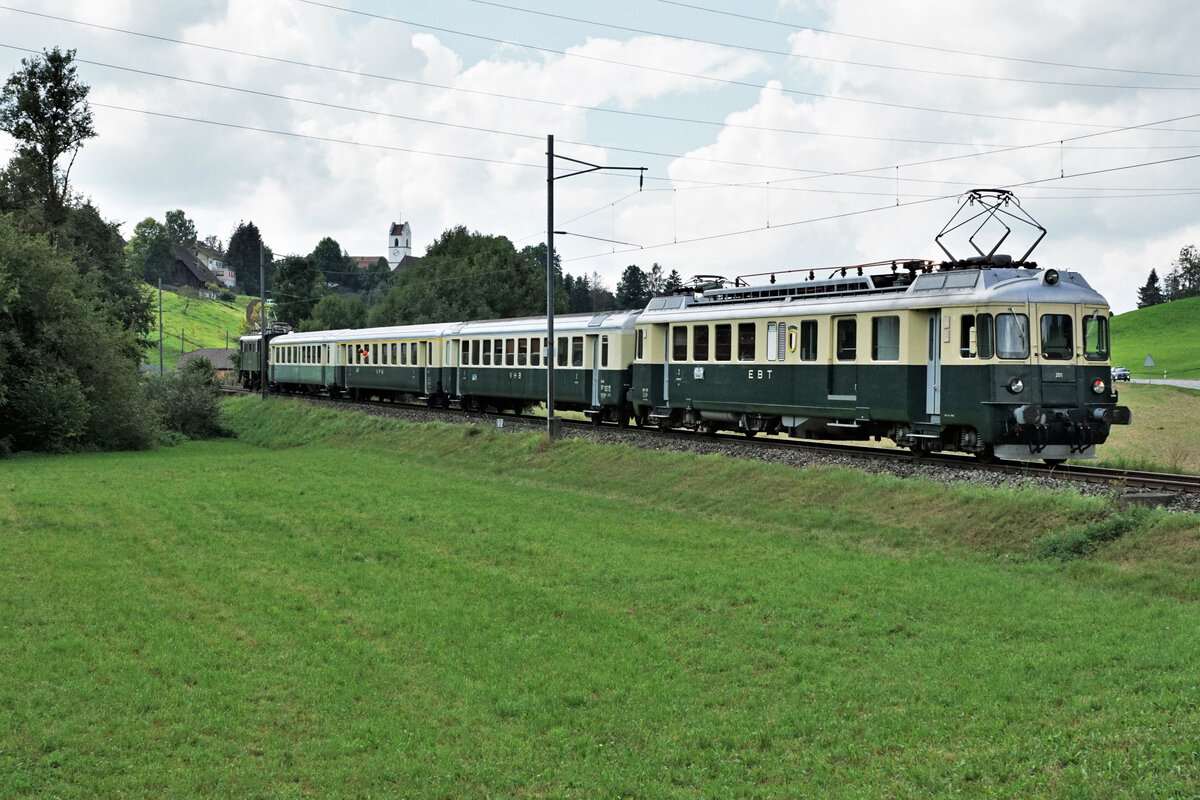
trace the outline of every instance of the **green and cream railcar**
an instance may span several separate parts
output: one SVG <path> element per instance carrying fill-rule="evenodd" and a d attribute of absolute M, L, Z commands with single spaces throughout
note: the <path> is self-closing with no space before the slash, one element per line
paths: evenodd
<path fill-rule="evenodd" d="M 1129 410 L 1118 406 L 1109 375 L 1107 303 L 1076 273 L 1031 269 L 948 269 L 912 276 L 864 276 L 780 286 L 709 290 L 699 297 L 655 298 L 637 321 L 633 403 L 638 420 L 660 425 L 788 433 L 803 438 L 889 438 L 916 451 L 957 450 L 1014 458 L 1089 458 L 1108 435 L 1110 424 L 1129 423 Z"/>
<path fill-rule="evenodd" d="M 546 354 L 550 351 L 545 317 L 528 318 L 460 323 L 445 328 L 442 379 L 447 391 L 469 409 L 522 409 L 546 400 Z M 624 424 L 630 417 L 629 397 L 635 321 L 640 311 L 622 311 L 593 314 L 555 316 L 555 408 L 582 411 L 596 421 L 607 420 Z"/>

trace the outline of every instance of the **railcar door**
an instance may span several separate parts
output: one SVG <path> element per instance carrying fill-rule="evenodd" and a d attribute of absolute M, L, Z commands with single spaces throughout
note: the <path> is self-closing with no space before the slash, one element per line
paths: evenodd
<path fill-rule="evenodd" d="M 940 421 L 941 393 L 941 346 L 942 342 L 941 327 L 942 316 L 940 310 L 931 311 L 928 321 L 927 336 L 926 408 L 931 422 Z"/>
<path fill-rule="evenodd" d="M 598 408 L 600 404 L 599 392 L 600 380 L 600 366 L 601 362 L 600 353 L 600 337 L 597 335 L 589 335 L 588 338 L 591 343 L 591 356 L 592 360 L 591 381 L 591 405 Z"/>
<path fill-rule="evenodd" d="M 663 405 L 669 407 L 669 379 L 671 359 L 671 339 L 669 326 L 660 326 L 664 335 L 663 336 L 664 355 L 663 360 Z"/>

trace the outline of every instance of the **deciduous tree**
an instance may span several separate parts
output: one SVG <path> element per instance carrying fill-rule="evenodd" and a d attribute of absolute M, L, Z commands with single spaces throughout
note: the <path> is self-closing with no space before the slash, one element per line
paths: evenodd
<path fill-rule="evenodd" d="M 7 168 L 6 184 L 18 186 L 41 203 L 46 224 L 53 230 L 65 220 L 70 195 L 69 175 L 76 156 L 85 141 L 96 135 L 91 111 L 86 99 L 90 88 L 78 79 L 74 62 L 75 50 L 61 51 L 56 47 L 38 56 L 22 59 L 22 69 L 11 75 L 0 91 L 0 129 L 11 135 L 17 142 L 16 155 Z"/>

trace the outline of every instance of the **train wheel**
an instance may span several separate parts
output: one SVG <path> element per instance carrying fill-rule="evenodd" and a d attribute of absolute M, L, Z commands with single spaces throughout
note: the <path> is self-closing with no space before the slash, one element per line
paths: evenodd
<path fill-rule="evenodd" d="M 757 435 L 758 431 L 753 429 L 746 429 L 742 432 L 746 438 L 753 438 Z"/>
<path fill-rule="evenodd" d="M 987 445 L 983 451 L 974 453 L 975 458 L 981 463 L 986 464 L 992 463 L 996 460 L 994 450 L 991 445 Z"/>

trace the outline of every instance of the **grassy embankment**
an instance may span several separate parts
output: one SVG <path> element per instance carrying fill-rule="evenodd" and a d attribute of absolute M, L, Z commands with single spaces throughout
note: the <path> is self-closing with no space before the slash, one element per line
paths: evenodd
<path fill-rule="evenodd" d="M 203 348 L 225 348 L 227 334 L 230 347 L 237 348 L 247 305 L 253 298 L 238 295 L 233 303 L 182 297 L 174 292 L 164 290 L 162 300 L 163 366 L 168 371 L 176 371 L 181 353 Z M 143 361 L 157 369 L 159 363 L 158 298 L 157 289 L 146 288 L 147 295 L 152 296 L 153 322 L 149 337 L 153 344 L 144 351 Z"/>
<path fill-rule="evenodd" d="M 1063 494 L 950 488 L 841 470 L 810 470 L 566 442 L 468 427 L 415 426 L 288 403 L 242 399 L 229 406 L 242 440 L 188 445 L 152 453 L 0 461 L 0 796 L 127 797 L 257 796 L 848 797 L 987 795 L 1018 797 L 1182 797 L 1200 794 L 1200 690 L 1194 666 L 1200 661 L 1200 522 Z"/>
<path fill-rule="evenodd" d="M 1165 370 L 1168 378 L 1187 380 L 1200 380 L 1200 298 L 1188 298 L 1117 315 L 1112 321 L 1112 364 L 1127 367 L 1134 378 L 1162 378 Z M 1157 366 L 1151 367 L 1143 366 L 1147 355 L 1151 355 Z"/>

